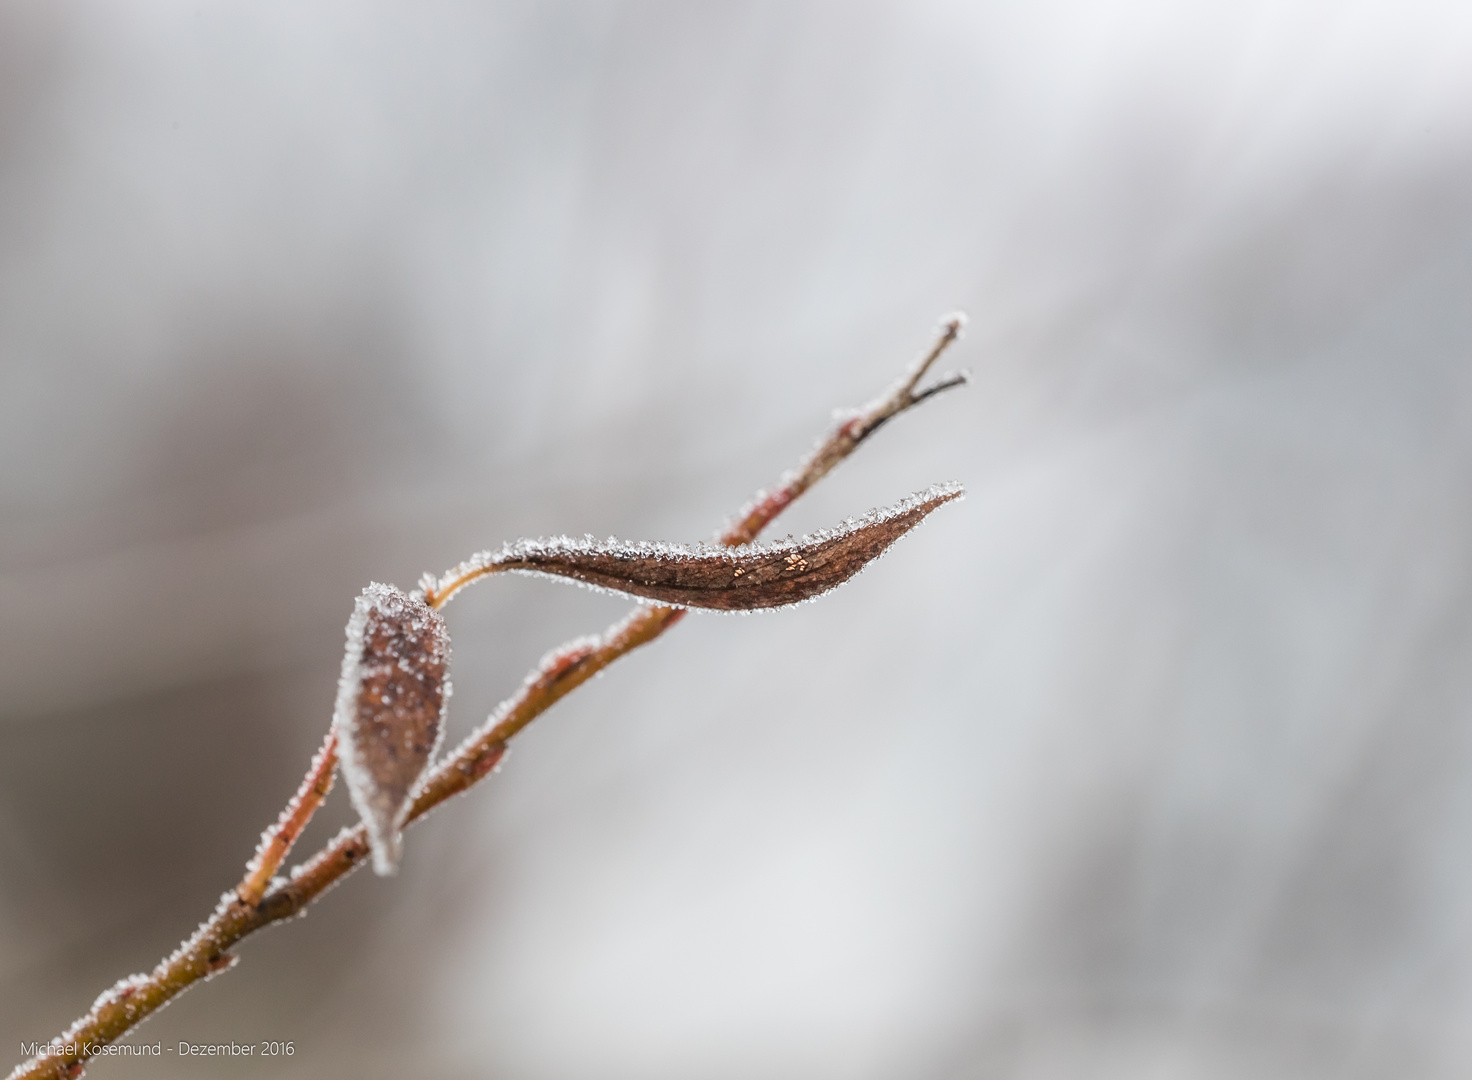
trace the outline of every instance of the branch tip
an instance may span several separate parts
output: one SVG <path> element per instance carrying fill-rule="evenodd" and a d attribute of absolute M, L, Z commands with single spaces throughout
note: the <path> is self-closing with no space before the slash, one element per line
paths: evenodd
<path fill-rule="evenodd" d="M 933 364 L 962 334 L 967 321 L 966 315 L 962 312 L 957 311 L 943 318 L 940 324 L 937 337 L 931 348 L 912 368 L 904 384 L 905 393 L 910 393 Z"/>

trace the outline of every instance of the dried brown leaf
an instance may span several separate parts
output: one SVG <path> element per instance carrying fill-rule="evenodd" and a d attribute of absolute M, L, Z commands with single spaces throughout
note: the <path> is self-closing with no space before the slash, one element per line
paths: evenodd
<path fill-rule="evenodd" d="M 375 869 L 381 876 L 395 872 L 399 860 L 402 829 L 417 785 L 430 764 L 441 739 L 445 706 L 450 693 L 448 677 L 449 640 L 443 617 L 418 597 L 407 595 L 391 586 L 374 583 L 363 590 L 347 627 L 347 643 L 334 718 L 341 749 L 344 777 L 354 804 L 367 828 Z"/>
<path fill-rule="evenodd" d="M 485 575 L 508 570 L 570 579 L 595 588 L 675 606 L 730 611 L 748 611 L 794 604 L 820 596 L 848 580 L 941 504 L 963 496 L 960 484 L 939 485 L 912 496 L 897 505 L 795 541 L 760 546 L 692 548 L 674 545 L 567 539 L 520 541 L 496 553 L 484 552 L 438 579 L 428 575 L 421 584 L 429 601 L 439 607 L 460 588 Z"/>

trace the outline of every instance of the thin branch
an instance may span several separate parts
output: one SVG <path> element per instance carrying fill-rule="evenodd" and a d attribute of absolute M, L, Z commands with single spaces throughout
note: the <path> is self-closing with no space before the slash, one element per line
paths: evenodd
<path fill-rule="evenodd" d="M 228 969 L 238 959 L 230 950 L 257 929 L 297 915 L 370 856 L 364 825 L 346 828 L 282 882 L 272 877 L 331 786 L 336 758 L 336 739 L 330 731 L 296 794 L 273 827 L 267 830 L 241 884 L 224 895 L 210 918 L 150 973 L 126 978 L 98 997 L 90 1010 L 50 1044 L 47 1052 L 17 1066 L 7 1080 L 78 1077 L 97 1049 L 116 1040 L 190 986 Z M 487 776 L 504 757 L 510 739 L 557 701 L 621 657 L 661 635 L 685 616 L 684 609 L 643 605 L 596 637 L 578 639 L 550 652 L 511 698 L 498 707 L 487 722 L 430 772 L 417 791 L 406 826 Z M 796 469 L 784 475 L 777 490 L 759 493 L 718 536 L 719 543 L 733 548 L 750 542 L 782 511 L 890 419 L 942 391 L 966 383 L 965 374 L 947 375 L 924 391 L 916 387 L 942 352 L 959 337 L 965 318 L 957 314 L 944 321 L 934 346 L 888 391 L 866 407 L 844 415 Z M 425 597 L 430 606 L 439 607 L 466 582 L 456 580 Z"/>
<path fill-rule="evenodd" d="M 264 896 L 274 875 L 284 861 L 296 841 L 333 786 L 337 759 L 337 744 L 336 729 L 334 725 L 329 730 L 297 793 L 283 810 L 276 823 L 263 833 L 255 858 L 247 865 L 246 876 L 237 887 L 237 894 L 244 903 L 254 905 Z"/>
<path fill-rule="evenodd" d="M 937 393 L 965 383 L 968 377 L 963 373 L 949 374 L 933 387 L 917 393 L 916 387 L 940 355 L 959 338 L 965 323 L 965 316 L 957 312 L 943 320 L 938 337 L 929 351 L 917 361 L 895 385 L 867 406 L 837 416 L 837 423 L 798 467 L 783 476 L 779 487 L 773 492 L 759 492 L 719 537 L 719 542 L 728 546 L 738 546 L 751 542 L 772 519 L 848 456 L 887 421 Z"/>

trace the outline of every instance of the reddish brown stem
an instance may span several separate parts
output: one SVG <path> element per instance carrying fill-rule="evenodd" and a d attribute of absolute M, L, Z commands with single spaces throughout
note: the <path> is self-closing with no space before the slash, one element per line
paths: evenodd
<path fill-rule="evenodd" d="M 268 884 L 331 784 L 336 755 L 335 739 L 330 732 L 293 800 L 265 835 L 241 885 L 223 897 L 212 916 L 185 942 L 150 973 L 125 979 L 98 998 L 93 1007 L 50 1045 L 58 1050 L 17 1065 L 8 1080 L 78 1077 L 96 1047 L 115 1041 L 182 991 L 232 965 L 230 949 L 256 930 L 297 914 L 362 863 L 370 855 L 364 826 L 347 828 L 273 890 Z M 488 775 L 505 754 L 508 740 L 557 701 L 623 655 L 659 636 L 685 616 L 684 610 L 660 606 L 640 607 L 596 638 L 580 639 L 553 651 L 483 726 L 431 772 L 414 799 L 409 824 Z M 751 542 L 778 514 L 852 452 L 889 419 L 941 391 L 965 383 L 965 374 L 948 375 L 923 391 L 917 385 L 941 353 L 959 336 L 964 320 L 955 315 L 944 322 L 936 343 L 891 390 L 869 405 L 842 418 L 797 468 L 785 475 L 776 491 L 759 493 L 719 535 L 719 543 L 734 547 Z"/>
<path fill-rule="evenodd" d="M 323 744 L 315 756 L 296 794 L 283 810 L 276 823 L 263 833 L 256 855 L 247 866 L 246 876 L 237 887 L 237 894 L 244 903 L 254 905 L 264 896 L 273 876 L 279 868 L 318 807 L 325 799 L 333 784 L 337 762 L 336 731 L 330 727 Z"/>

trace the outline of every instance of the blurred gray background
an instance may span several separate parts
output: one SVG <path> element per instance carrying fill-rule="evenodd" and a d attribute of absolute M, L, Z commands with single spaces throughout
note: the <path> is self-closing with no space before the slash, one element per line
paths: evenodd
<path fill-rule="evenodd" d="M 52 1036 L 120 975 L 149 968 L 208 912 L 293 788 L 330 717 L 345 620 L 366 581 L 414 582 L 502 539 L 562 532 L 697 541 L 808 448 L 834 408 L 867 401 L 927 345 L 938 316 L 961 307 L 973 321 L 947 364 L 971 367 L 976 383 L 894 423 L 781 522 L 799 533 L 952 478 L 971 493 L 821 604 L 754 618 L 697 616 L 559 706 L 521 739 L 502 774 L 412 831 L 400 878 L 353 877 L 298 922 L 246 943 L 238 970 L 181 998 L 137 1034 L 150 1042 L 294 1039 L 289 1061 L 98 1064 L 96 1076 L 490 1076 L 527 1080 L 1463 1077 L 1472 1065 L 1472 15 L 1465 4 L 1008 0 L 998 3 L 5 3 L 0 23 L 0 1047 Z M 455 601 L 453 739 L 477 724 L 549 646 L 617 619 L 624 602 L 519 578 Z M 339 791 L 308 841 L 348 820 Z"/>

